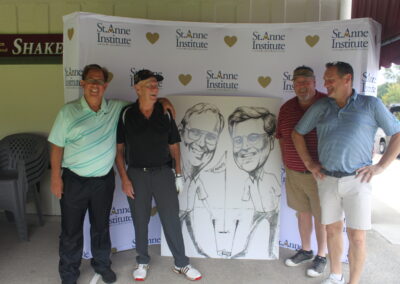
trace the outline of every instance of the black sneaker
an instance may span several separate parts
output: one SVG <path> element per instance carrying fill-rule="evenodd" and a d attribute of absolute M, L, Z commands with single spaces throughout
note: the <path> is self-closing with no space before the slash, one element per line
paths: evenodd
<path fill-rule="evenodd" d="M 307 275 L 310 277 L 317 277 L 321 275 L 324 271 L 326 267 L 327 263 L 327 261 L 326 257 L 322 257 L 317 255 L 314 259 L 312 265 L 308 270 L 307 268 Z"/>
<path fill-rule="evenodd" d="M 112 283 L 116 282 L 117 278 L 115 272 L 110 269 L 112 268 L 107 268 L 103 270 L 98 272 L 96 273 L 98 273 L 102 276 L 102 280 L 103 282 L 109 284 L 107 283 Z"/>
<path fill-rule="evenodd" d="M 292 267 L 300 265 L 302 263 L 313 261 L 312 260 L 314 256 L 312 250 L 308 251 L 306 251 L 302 249 L 300 249 L 294 256 L 285 260 L 285 264 L 288 266 Z"/>

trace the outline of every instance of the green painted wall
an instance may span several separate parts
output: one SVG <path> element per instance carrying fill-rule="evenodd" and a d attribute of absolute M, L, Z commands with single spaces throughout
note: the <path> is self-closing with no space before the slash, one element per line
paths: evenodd
<path fill-rule="evenodd" d="M 0 139 L 7 135 L 20 132 L 39 132 L 47 134 L 51 128 L 52 124 L 57 113 L 64 102 L 62 65 L 19 65 L 0 65 L 1 90 L 0 113 Z"/>

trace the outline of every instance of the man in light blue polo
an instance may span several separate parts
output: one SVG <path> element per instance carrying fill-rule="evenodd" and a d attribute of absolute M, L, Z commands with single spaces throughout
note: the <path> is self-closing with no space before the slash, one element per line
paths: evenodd
<path fill-rule="evenodd" d="M 60 257 L 59 266 L 59 272 L 63 284 L 75 284 L 78 280 L 83 247 L 83 223 L 85 214 L 88 209 L 91 226 L 91 251 L 93 256 L 91 264 L 96 272 L 100 274 L 104 283 L 112 283 L 116 281 L 116 275 L 111 269 L 111 244 L 109 232 L 109 217 L 112 204 L 115 184 L 113 166 L 116 154 L 116 130 L 120 112 L 128 102 L 113 100 L 105 100 L 104 94 L 108 84 L 108 70 L 94 63 L 84 68 L 80 84 L 83 89 L 84 96 L 79 99 L 64 105 L 58 114 L 48 139 L 51 144 L 51 192 L 60 199 L 61 215 L 61 229 L 59 253 Z M 169 101 L 164 100 L 163 104 L 164 108 L 171 108 Z"/>
<path fill-rule="evenodd" d="M 400 152 L 400 123 L 386 108 L 380 100 L 374 97 L 357 94 L 352 88 L 353 78 L 353 69 L 348 63 L 342 62 L 326 63 L 326 70 L 324 76 L 328 97 L 321 99 L 311 106 L 297 125 L 292 134 L 292 138 L 298 152 L 305 165 L 317 180 L 321 206 L 322 224 L 326 224 L 331 275 L 321 283 L 345 283 L 342 271 L 340 258 L 343 250 L 342 232 L 343 228 L 343 211 L 345 215 L 349 244 L 350 284 L 359 283 L 366 255 L 366 230 L 371 229 L 371 187 L 369 182 L 373 176 L 382 172 L 397 156 Z M 382 128 L 388 136 L 392 136 L 387 150 L 377 164 L 372 165 L 372 156 L 375 133 L 378 127 Z M 317 127 L 319 161 L 313 161 L 305 144 L 304 135 Z"/>

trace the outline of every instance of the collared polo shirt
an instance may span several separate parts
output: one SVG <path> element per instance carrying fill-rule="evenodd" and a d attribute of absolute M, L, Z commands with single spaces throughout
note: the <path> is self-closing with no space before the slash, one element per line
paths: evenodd
<path fill-rule="evenodd" d="M 299 156 L 295 147 L 291 136 L 294 128 L 307 110 L 302 109 L 296 96 L 286 102 L 280 109 L 278 118 L 276 134 L 276 138 L 282 139 L 283 144 L 284 162 L 285 166 L 292 170 L 300 172 L 306 171 L 307 169 Z M 318 161 L 317 136 L 316 129 L 314 129 L 306 134 L 305 137 L 306 145 L 313 160 Z M 315 96 L 315 101 L 325 97 L 327 95 L 317 91 L 316 91 Z"/>
<path fill-rule="evenodd" d="M 353 90 L 353 93 L 344 107 L 340 108 L 332 98 L 325 98 L 321 99 L 311 106 L 294 129 L 299 133 L 304 135 L 316 127 L 317 128 L 319 160 L 324 168 L 329 171 L 338 171 L 351 173 L 364 166 L 371 165 L 375 133 L 380 126 L 388 136 L 390 136 L 400 132 L 400 123 L 388 110 L 378 98 L 370 96 L 360 95 Z"/>
<path fill-rule="evenodd" d="M 193 179 L 192 179 L 187 175 L 185 175 L 186 171 L 183 171 L 184 175 L 185 183 L 184 189 L 188 189 L 183 191 L 183 192 L 179 194 L 179 198 L 181 201 L 179 207 L 180 207 L 180 211 L 192 211 L 195 207 L 196 195 L 198 199 L 202 201 L 208 198 L 208 195 L 204 185 L 200 176 L 198 175 Z"/>
<path fill-rule="evenodd" d="M 254 210 L 258 212 L 268 212 L 276 209 L 279 205 L 279 198 L 281 194 L 281 186 L 274 174 L 262 171 L 259 176 L 255 178 L 249 177 L 245 181 L 243 194 L 241 200 L 246 201 L 251 198 L 254 206 Z"/>
<path fill-rule="evenodd" d="M 119 115 L 121 110 L 128 102 L 113 100 L 102 100 L 101 108 L 98 112 L 94 112 L 87 103 L 84 97 L 64 105 L 58 114 L 49 136 L 48 141 L 60 147 L 64 147 L 64 153 L 62 163 L 62 167 L 67 168 L 79 175 L 85 177 L 95 177 L 107 175 L 114 163 L 116 152 L 116 132 Z"/>
<path fill-rule="evenodd" d="M 117 136 L 117 144 L 124 143 L 126 152 L 127 164 L 131 167 L 137 168 L 158 167 L 171 164 L 172 159 L 170 154 L 169 145 L 181 142 L 180 136 L 175 122 L 171 116 L 164 113 L 161 103 L 156 102 L 152 113 L 149 119 L 144 116 L 140 110 L 138 100 L 136 102 L 126 107 L 121 113 L 118 125 Z"/>

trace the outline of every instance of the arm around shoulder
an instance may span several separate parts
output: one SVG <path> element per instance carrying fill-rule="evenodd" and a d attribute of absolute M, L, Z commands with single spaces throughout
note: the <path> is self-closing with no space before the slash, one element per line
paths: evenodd
<path fill-rule="evenodd" d="M 173 105 L 172 105 L 171 101 L 166 98 L 159 98 L 158 101 L 162 104 L 165 114 L 168 111 L 170 111 L 172 115 L 173 119 L 176 119 L 176 112 Z"/>

